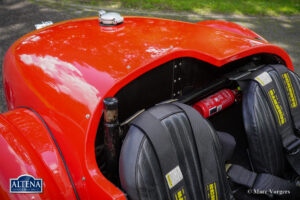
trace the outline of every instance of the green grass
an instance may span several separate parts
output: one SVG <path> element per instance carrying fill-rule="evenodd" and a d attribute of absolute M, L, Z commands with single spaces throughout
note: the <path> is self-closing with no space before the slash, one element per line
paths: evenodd
<path fill-rule="evenodd" d="M 286 15 L 300 15 L 300 0 L 118 0 L 114 1 L 110 0 L 103 0 L 99 1 L 93 0 L 77 0 L 77 2 L 93 5 L 100 5 L 107 4 L 109 7 L 109 4 L 116 5 L 120 8 L 147 9 L 145 10 L 174 11 L 187 11 L 199 14 L 209 14 L 214 13 L 229 14 L 252 15 L 267 15 L 271 16 Z"/>

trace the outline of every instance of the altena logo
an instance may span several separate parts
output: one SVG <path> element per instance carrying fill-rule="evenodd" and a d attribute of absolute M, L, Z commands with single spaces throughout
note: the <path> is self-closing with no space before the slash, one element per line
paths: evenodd
<path fill-rule="evenodd" d="M 35 179 L 33 176 L 25 174 L 20 176 L 16 179 L 10 179 L 10 193 L 42 193 L 43 191 L 43 180 L 41 179 Z"/>

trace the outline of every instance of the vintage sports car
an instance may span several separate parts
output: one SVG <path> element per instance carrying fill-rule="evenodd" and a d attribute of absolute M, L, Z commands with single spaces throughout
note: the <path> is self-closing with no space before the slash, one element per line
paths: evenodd
<path fill-rule="evenodd" d="M 300 78 L 294 73 L 291 59 L 284 50 L 271 44 L 254 32 L 231 22 L 219 21 L 204 21 L 192 23 L 145 17 L 123 17 L 116 13 L 106 13 L 101 11 L 100 16 L 66 21 L 45 27 L 28 34 L 13 44 L 6 54 L 3 66 L 3 78 L 8 112 L 1 114 L 0 121 L 1 132 L 0 137 L 1 158 L 0 173 L 0 199 L 84 199 L 119 200 L 123 199 L 184 200 L 195 200 L 300 199 L 300 138 Z"/>

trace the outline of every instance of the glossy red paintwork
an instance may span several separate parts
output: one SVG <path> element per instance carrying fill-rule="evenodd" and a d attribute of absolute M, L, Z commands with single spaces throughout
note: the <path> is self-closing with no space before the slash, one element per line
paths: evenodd
<path fill-rule="evenodd" d="M 259 40 L 222 30 L 202 25 L 168 20 L 137 17 L 126 17 L 123 24 L 115 27 L 99 27 L 99 20 L 95 17 L 64 22 L 30 33 L 19 40 L 10 48 L 6 55 L 4 63 L 4 84 L 9 110 L 21 106 L 27 106 L 38 112 L 46 122 L 56 138 L 65 158 L 80 197 L 84 199 L 125 199 L 123 193 L 105 178 L 98 169 L 95 158 L 94 147 L 97 128 L 102 112 L 102 102 L 103 98 L 114 95 L 122 87 L 142 74 L 163 63 L 179 57 L 193 57 L 210 63 L 219 67 L 229 62 L 257 53 L 269 53 L 278 55 L 284 60 L 289 68 L 294 69 L 289 56 L 280 48 Z"/>
<path fill-rule="evenodd" d="M 58 151 L 48 131 L 37 116 L 33 112 L 26 109 L 18 109 L 0 115 L 0 127 L 1 131 L 0 140 L 0 152 L 1 162 L 0 169 L 1 173 L 0 178 L 0 200 L 27 199 L 76 199 L 64 166 Z M 44 186 L 43 189 L 43 193 L 37 194 L 17 194 L 9 193 L 9 182 L 10 178 L 16 178 L 24 174 L 29 174 L 37 178 L 42 178 Z"/>
<path fill-rule="evenodd" d="M 202 21 L 197 23 L 197 24 L 215 28 L 239 34 L 247 37 L 259 39 L 262 41 L 268 42 L 263 38 L 263 37 L 254 32 L 249 29 L 232 22 L 217 20 L 205 20 L 207 21 Z"/>

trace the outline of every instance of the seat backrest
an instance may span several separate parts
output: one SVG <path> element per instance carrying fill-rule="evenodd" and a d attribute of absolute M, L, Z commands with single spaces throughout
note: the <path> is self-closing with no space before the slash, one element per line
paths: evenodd
<path fill-rule="evenodd" d="M 159 200 L 172 199 L 177 199 L 222 200 L 231 199 L 232 197 L 229 186 L 227 182 L 224 167 L 224 162 L 221 153 L 220 145 L 215 131 L 211 126 L 199 113 L 188 106 L 181 104 L 165 104 L 163 105 L 155 106 L 139 116 L 131 125 L 122 146 L 120 157 L 120 166 L 119 170 L 122 188 L 126 191 L 130 199 L 155 199 Z M 188 107 L 194 117 L 191 123 L 191 114 L 183 110 L 182 107 Z M 172 166 L 172 159 L 178 160 L 178 166 Z M 161 138 L 162 141 L 156 141 L 152 137 Z M 165 168 L 168 168 L 172 170 L 165 174 Z M 167 153 L 173 151 L 169 149 L 174 149 L 174 154 Z M 163 148 L 166 146 L 170 148 Z M 143 121 L 143 123 L 138 122 Z"/>
<path fill-rule="evenodd" d="M 269 65 L 259 70 L 250 76 L 253 77 L 241 83 L 243 91 L 243 112 L 244 124 L 248 139 L 250 156 L 252 161 L 253 166 L 256 172 L 273 174 L 282 177 L 286 171 L 287 167 L 286 156 L 286 152 L 287 140 L 283 140 L 283 136 L 290 137 L 296 139 L 295 126 L 296 123 L 300 123 L 300 118 L 294 119 L 291 114 L 291 103 L 299 102 L 300 82 L 296 74 L 290 71 L 286 70 L 284 66 L 278 65 Z M 287 72 L 283 73 L 279 72 L 278 69 L 283 69 Z M 284 79 L 284 75 L 288 77 L 288 83 Z M 293 90 L 293 94 L 291 95 L 289 90 Z"/>

